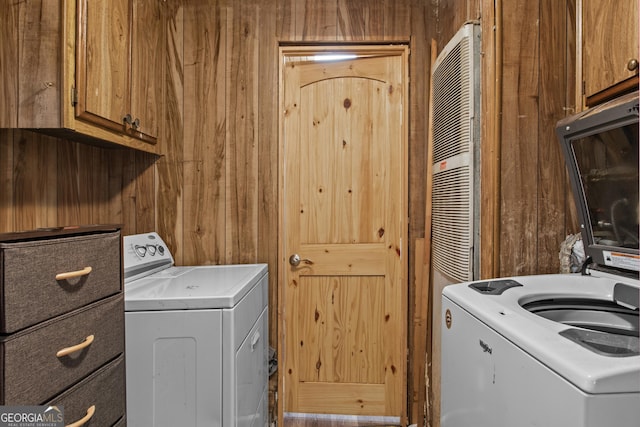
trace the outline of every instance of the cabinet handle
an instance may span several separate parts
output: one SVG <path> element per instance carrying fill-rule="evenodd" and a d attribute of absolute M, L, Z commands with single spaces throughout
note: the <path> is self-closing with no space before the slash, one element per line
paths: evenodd
<path fill-rule="evenodd" d="M 634 59 L 629 60 L 629 61 L 627 65 L 627 69 L 630 71 L 636 71 L 638 68 L 638 64 L 639 66 L 638 60 L 634 58 Z"/>
<path fill-rule="evenodd" d="M 88 408 L 85 416 L 81 419 L 73 423 L 66 425 L 66 427 L 78 427 L 82 426 L 88 422 L 91 419 L 95 412 L 95 405 L 93 405 Z"/>
<path fill-rule="evenodd" d="M 55 355 L 59 358 L 63 357 L 88 347 L 94 340 L 94 335 L 88 335 L 83 342 L 73 346 L 64 348 L 60 350 Z"/>
<path fill-rule="evenodd" d="M 88 266 L 81 270 L 75 271 L 70 272 L 60 273 L 55 276 L 55 279 L 58 281 L 84 276 L 88 275 L 92 271 L 92 267 Z"/>
<path fill-rule="evenodd" d="M 140 122 L 139 118 L 133 119 L 131 115 L 132 114 L 127 113 L 123 118 L 123 122 L 124 122 L 126 126 L 128 124 L 133 130 L 137 130 L 140 126 Z"/>

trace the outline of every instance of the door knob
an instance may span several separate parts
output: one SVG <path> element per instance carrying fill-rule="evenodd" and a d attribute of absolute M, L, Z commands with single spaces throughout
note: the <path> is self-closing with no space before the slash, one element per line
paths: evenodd
<path fill-rule="evenodd" d="M 302 262 L 309 265 L 313 264 L 313 262 L 309 259 L 302 259 L 299 255 L 294 253 L 289 258 L 289 264 L 295 267 L 298 266 Z"/>

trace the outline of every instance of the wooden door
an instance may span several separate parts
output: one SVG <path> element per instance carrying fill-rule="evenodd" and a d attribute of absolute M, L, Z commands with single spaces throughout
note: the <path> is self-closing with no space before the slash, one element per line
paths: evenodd
<path fill-rule="evenodd" d="M 132 14 L 131 75 L 131 113 L 134 120 L 139 119 L 139 125 L 136 130 L 136 136 L 149 142 L 155 142 L 159 131 L 159 124 L 162 119 L 160 107 L 163 101 L 162 89 L 164 80 L 164 55 L 158 53 L 166 50 L 165 46 L 164 5 L 161 1 L 134 0 Z"/>
<path fill-rule="evenodd" d="M 107 128 L 121 131 L 125 129 L 123 119 L 130 110 L 130 87 L 129 74 L 130 52 L 130 33 L 131 15 L 130 0 L 114 0 L 106 1 L 78 0 L 78 36 L 76 72 L 77 97 L 76 108 L 76 116 Z"/>
<path fill-rule="evenodd" d="M 359 52 L 357 58 L 328 62 L 312 61 L 313 53 L 283 54 L 282 131 L 283 163 L 281 237 L 283 283 L 280 300 L 284 302 L 281 321 L 283 364 L 280 373 L 285 412 L 405 417 L 407 253 L 407 52 L 405 47 L 393 47 L 386 51 L 381 49 Z M 291 258 L 295 253 L 301 260 L 299 264 Z"/>

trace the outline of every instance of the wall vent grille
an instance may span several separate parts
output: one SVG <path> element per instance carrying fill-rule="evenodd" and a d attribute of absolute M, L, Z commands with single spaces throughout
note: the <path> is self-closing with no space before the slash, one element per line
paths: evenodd
<path fill-rule="evenodd" d="M 433 87 L 433 162 L 432 225 L 432 258 L 434 267 L 442 273 L 456 281 L 474 280 L 475 261 L 474 245 L 479 215 L 477 204 L 479 189 L 478 174 L 479 113 L 479 69 L 478 65 L 479 51 L 479 29 L 477 24 L 470 23 L 464 25 L 438 56 L 432 71 Z"/>

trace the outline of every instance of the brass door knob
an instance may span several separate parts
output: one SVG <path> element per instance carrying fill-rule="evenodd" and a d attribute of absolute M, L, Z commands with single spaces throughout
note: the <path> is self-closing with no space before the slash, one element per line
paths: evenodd
<path fill-rule="evenodd" d="M 627 69 L 630 71 L 637 71 L 638 69 L 638 60 L 634 58 L 634 59 L 629 60 L 629 61 L 627 65 Z"/>

